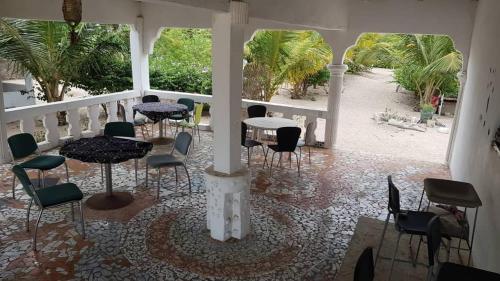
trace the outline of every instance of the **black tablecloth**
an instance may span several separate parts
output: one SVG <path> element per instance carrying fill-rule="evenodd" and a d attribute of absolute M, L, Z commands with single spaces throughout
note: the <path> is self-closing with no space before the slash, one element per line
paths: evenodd
<path fill-rule="evenodd" d="M 144 157 L 153 148 L 153 144 L 146 142 L 117 138 L 106 136 L 98 136 L 91 138 L 82 138 L 78 140 L 71 141 L 62 146 L 59 152 L 60 154 L 69 158 L 76 159 L 84 162 L 103 163 L 119 163 L 131 159 Z"/>
<path fill-rule="evenodd" d="M 189 113 L 186 106 L 182 104 L 172 104 L 157 102 L 150 103 L 145 103 L 134 105 L 132 109 L 139 111 L 139 112 L 155 122 L 155 123 L 164 119 L 169 118 L 173 115 L 182 115 L 187 117 Z"/>

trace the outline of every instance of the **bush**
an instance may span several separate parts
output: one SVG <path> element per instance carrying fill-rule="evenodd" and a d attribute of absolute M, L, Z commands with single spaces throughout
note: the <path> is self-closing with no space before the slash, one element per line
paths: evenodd
<path fill-rule="evenodd" d="M 176 91 L 182 92 L 206 94 L 207 95 L 211 95 L 212 93 L 211 72 L 198 72 L 192 69 L 188 69 L 187 67 L 180 67 L 178 68 L 158 70 L 153 70 L 150 73 L 150 84 L 152 89 Z"/>
<path fill-rule="evenodd" d="M 305 82 L 307 85 L 311 85 L 315 88 L 318 86 L 322 86 L 326 84 L 329 80 L 330 76 L 330 71 L 326 68 L 328 67 L 325 67 L 323 68 L 314 74 L 308 77 L 307 77 Z"/>

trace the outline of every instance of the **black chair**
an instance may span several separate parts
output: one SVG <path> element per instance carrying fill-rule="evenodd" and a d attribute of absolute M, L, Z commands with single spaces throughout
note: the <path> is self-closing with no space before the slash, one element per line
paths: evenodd
<path fill-rule="evenodd" d="M 278 163 L 281 163 L 282 153 L 285 152 L 292 153 L 296 156 L 297 162 L 298 175 L 300 176 L 300 163 L 298 155 L 295 152 L 299 138 L 300 138 L 301 130 L 299 127 L 283 127 L 277 129 L 276 134 L 277 132 L 277 144 L 273 145 L 268 145 L 268 149 L 266 152 L 266 159 L 269 149 L 273 150 L 271 161 L 270 170 L 270 174 L 272 174 L 272 168 L 275 154 L 279 152 L 279 159 L 280 159 Z"/>
<path fill-rule="evenodd" d="M 160 169 L 164 167 L 174 167 L 175 171 L 176 181 L 176 186 L 177 188 L 178 180 L 177 167 L 182 166 L 187 174 L 189 189 L 190 194 L 191 192 L 191 183 L 189 173 L 187 169 L 186 164 L 188 157 L 192 139 L 192 137 L 189 133 L 185 132 L 180 132 L 177 136 L 175 140 L 174 146 L 169 154 L 162 154 L 149 156 L 146 161 L 146 188 L 148 185 L 148 172 L 149 166 L 157 169 L 158 175 L 158 180 L 157 199 L 159 198 L 160 188 L 160 182 L 161 178 Z M 175 156 L 174 152 L 180 153 L 184 158 L 182 159 Z"/>
<path fill-rule="evenodd" d="M 134 109 L 133 114 L 133 121 L 134 127 L 138 127 L 141 129 L 141 133 L 143 137 L 143 139 L 146 139 L 146 135 L 147 134 L 149 138 L 149 132 L 146 125 L 146 120 L 144 119 L 136 119 L 136 112 Z M 124 106 L 120 103 L 118 103 L 118 112 L 121 117 L 123 122 L 127 122 L 127 115 Z M 144 132 L 144 130 L 146 130 L 146 134 Z"/>
<path fill-rule="evenodd" d="M 161 102 L 160 101 L 160 100 L 158 96 L 154 95 L 146 95 L 142 97 L 142 103 Z"/>
<path fill-rule="evenodd" d="M 69 181 L 69 175 L 67 163 L 65 161 L 65 157 L 56 155 L 42 155 L 35 139 L 30 133 L 21 133 L 9 137 L 7 140 L 10 150 L 14 165 L 18 164 L 25 169 L 34 169 L 38 170 L 38 186 L 40 186 L 40 181 L 44 187 L 45 185 L 45 171 L 47 171 L 58 167 L 64 164 L 66 172 L 67 181 Z M 12 193 L 14 200 L 15 198 L 16 176 L 13 177 Z M 25 161 L 21 162 L 17 161 L 31 156 L 35 156 Z"/>
<path fill-rule="evenodd" d="M 392 259 L 389 279 L 391 278 L 395 260 L 399 245 L 400 239 L 403 234 L 422 236 L 427 235 L 427 227 L 432 218 L 436 216 L 434 213 L 430 212 L 402 210 L 400 206 L 400 198 L 399 191 L 392 181 L 392 177 L 388 175 L 388 189 L 389 193 L 388 212 L 385 223 L 383 232 L 379 244 L 376 257 L 375 264 L 377 263 L 391 214 L 393 216 L 396 230 L 399 232 Z M 415 265 L 417 260 L 413 259 L 411 262 Z M 416 256 L 418 257 L 419 248 L 418 247 Z M 410 251 L 411 249 L 411 243 L 410 245 Z"/>
<path fill-rule="evenodd" d="M 267 112 L 267 110 L 266 106 L 262 105 L 252 105 L 247 108 L 247 113 L 249 118 L 261 117 L 265 117 Z"/>
<path fill-rule="evenodd" d="M 33 203 L 39 208 L 39 214 L 35 226 L 35 230 L 33 236 L 33 247 L 34 251 L 37 251 L 36 244 L 38 226 L 44 210 L 48 208 L 56 207 L 70 203 L 71 205 L 71 211 L 73 222 L 74 220 L 74 202 L 79 204 L 81 220 L 82 234 L 83 238 L 85 238 L 85 226 L 83 210 L 81 202 L 83 198 L 83 194 L 79 188 L 74 184 L 69 182 L 37 189 L 33 186 L 27 174 L 21 165 L 15 165 L 12 169 L 12 171 L 22 184 L 23 188 L 30 198 L 27 213 L 26 230 L 29 231 L 30 210 Z"/>
<path fill-rule="evenodd" d="M 266 155 L 264 147 L 262 143 L 254 140 L 250 139 L 247 138 L 247 133 L 248 129 L 246 124 L 243 122 L 241 122 L 241 145 L 247 148 L 248 162 L 248 166 L 250 166 L 251 154 L 251 153 L 250 149 L 257 146 L 261 146 L 264 156 Z M 266 161 L 265 158 L 264 161 Z"/>
<path fill-rule="evenodd" d="M 354 281 L 373 281 L 374 277 L 374 267 L 373 254 L 373 250 L 371 247 L 367 247 L 362 253 L 358 259 L 358 260 L 355 267 L 354 276 Z"/>
<path fill-rule="evenodd" d="M 117 121 L 115 122 L 109 122 L 105 124 L 104 133 L 105 136 L 134 138 L 136 137 L 135 132 L 134 123 Z M 137 184 L 138 178 L 137 174 L 138 168 L 138 159 L 134 159 L 135 173 L 135 178 Z M 101 163 L 101 179 L 103 179 L 104 178 L 103 173 L 103 167 Z"/>
<path fill-rule="evenodd" d="M 439 251 L 442 240 L 442 225 L 440 220 L 437 216 L 431 220 L 428 225 L 427 235 L 429 267 L 428 276 L 427 280 L 433 280 L 435 269 L 437 265 L 438 271 L 435 281 L 446 281 L 450 280 L 457 281 L 469 281 L 473 280 L 488 281 L 500 281 L 500 274 L 487 271 L 463 265 L 448 262 L 442 263 L 439 262 Z"/>
<path fill-rule="evenodd" d="M 190 114 L 186 117 L 185 115 L 181 114 L 174 114 L 169 117 L 169 122 L 167 123 L 174 123 L 176 127 L 176 132 L 175 130 L 174 136 L 176 136 L 178 131 L 179 126 L 181 121 L 185 120 L 189 122 L 195 107 L 195 102 L 193 99 L 187 98 L 180 98 L 177 100 L 177 104 L 181 104 L 186 106 L 189 113 Z"/>

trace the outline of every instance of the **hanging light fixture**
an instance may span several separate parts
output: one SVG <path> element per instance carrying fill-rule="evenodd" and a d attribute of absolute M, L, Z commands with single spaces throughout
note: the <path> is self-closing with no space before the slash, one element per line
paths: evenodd
<path fill-rule="evenodd" d="M 70 41 L 72 45 L 78 42 L 78 35 L 76 31 L 76 28 L 81 21 L 82 15 L 82 7 L 81 0 L 64 0 L 62 10 L 64 19 L 70 28 Z"/>

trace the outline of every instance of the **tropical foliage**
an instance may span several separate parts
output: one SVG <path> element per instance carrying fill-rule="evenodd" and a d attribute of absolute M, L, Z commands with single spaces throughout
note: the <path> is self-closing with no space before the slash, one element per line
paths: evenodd
<path fill-rule="evenodd" d="M 370 33 L 366 33 L 359 38 L 355 46 L 348 50 L 345 59 L 351 73 L 357 73 L 368 70 L 372 67 L 393 68 L 395 81 L 407 90 L 415 92 L 419 99 L 421 106 L 430 103 L 433 95 L 441 94 L 454 97 L 458 94 L 459 83 L 456 75 L 462 66 L 462 57 L 454 48 L 452 40 L 446 36 L 393 34 L 389 35 Z"/>
<path fill-rule="evenodd" d="M 325 82 L 325 67 L 331 60 L 332 55 L 331 50 L 320 35 L 316 32 L 310 31 L 280 31 L 260 31 L 256 33 L 254 37 L 247 45 L 245 51 L 247 63 L 244 72 L 244 95 L 249 98 L 269 101 L 283 83 L 288 82 L 292 85 L 291 94 L 292 98 L 300 98 L 305 96 L 308 86 L 322 84 Z"/>

